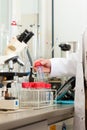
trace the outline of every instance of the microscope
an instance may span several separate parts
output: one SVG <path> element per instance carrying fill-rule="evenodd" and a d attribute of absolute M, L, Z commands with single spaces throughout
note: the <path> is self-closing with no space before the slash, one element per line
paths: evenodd
<path fill-rule="evenodd" d="M 23 51 L 23 49 L 27 48 L 27 42 L 31 39 L 34 34 L 33 32 L 29 31 L 26 29 L 25 28 L 24 32 L 17 36 L 11 39 L 11 40 L 7 46 L 6 47 L 4 51 L 4 55 L 2 56 L 0 56 L 0 65 L 1 65 L 5 66 L 4 65 L 8 66 L 8 70 L 7 71 L 3 69 L 0 73 L 0 109 L 3 110 L 14 110 L 19 109 L 19 100 L 18 98 L 13 96 L 8 93 L 8 88 L 10 88 L 12 83 L 16 81 L 14 81 L 14 76 L 23 77 L 23 76 L 27 76 L 29 74 L 26 72 L 15 72 L 14 69 L 14 65 L 15 63 L 21 66 L 24 66 L 25 65 L 23 61 L 20 58 L 18 54 L 22 51 Z M 27 52 L 29 56 L 30 59 L 29 59 L 31 62 L 31 56 L 30 58 L 29 52 Z"/>

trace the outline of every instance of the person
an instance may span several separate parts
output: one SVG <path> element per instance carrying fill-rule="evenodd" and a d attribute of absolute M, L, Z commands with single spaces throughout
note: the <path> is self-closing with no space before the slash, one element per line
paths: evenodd
<path fill-rule="evenodd" d="M 49 73 L 50 78 L 51 77 L 55 77 L 70 76 L 75 76 L 76 74 L 76 67 L 78 59 L 77 56 L 78 58 L 78 53 L 76 52 L 74 53 L 73 53 L 66 58 L 55 58 L 47 59 L 41 58 L 34 61 L 33 66 L 34 70 L 37 71 L 37 68 L 35 66 L 36 62 L 40 62 L 42 65 L 44 73 Z"/>

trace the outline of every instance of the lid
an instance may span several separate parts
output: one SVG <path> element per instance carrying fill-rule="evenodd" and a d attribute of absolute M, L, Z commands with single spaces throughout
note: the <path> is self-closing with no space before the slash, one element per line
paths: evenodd
<path fill-rule="evenodd" d="M 40 89 L 44 88 L 45 89 L 50 89 L 51 88 L 51 84 L 43 82 L 23 82 L 22 84 L 22 88 L 29 88 Z"/>
<path fill-rule="evenodd" d="M 35 65 L 35 67 L 40 66 L 42 66 L 41 62 L 36 62 Z"/>
<path fill-rule="evenodd" d="M 34 82 L 23 82 L 22 84 L 22 88 L 34 88 Z"/>
<path fill-rule="evenodd" d="M 16 26 L 17 25 L 16 21 L 12 21 L 11 24 L 12 26 Z"/>

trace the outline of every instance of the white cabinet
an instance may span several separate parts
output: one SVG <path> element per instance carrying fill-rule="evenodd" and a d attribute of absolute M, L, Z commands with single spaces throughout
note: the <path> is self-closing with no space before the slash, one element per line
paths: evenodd
<path fill-rule="evenodd" d="M 43 121 L 36 123 L 27 125 L 16 129 L 14 130 L 48 130 L 48 128 L 47 121 Z"/>
<path fill-rule="evenodd" d="M 48 130 L 73 130 L 73 118 L 71 118 L 66 120 L 65 120 L 54 124 L 49 126 Z"/>

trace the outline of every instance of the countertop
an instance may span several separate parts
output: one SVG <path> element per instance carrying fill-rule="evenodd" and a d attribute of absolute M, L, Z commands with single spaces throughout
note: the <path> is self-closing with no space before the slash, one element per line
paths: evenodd
<path fill-rule="evenodd" d="M 56 122 L 58 120 L 63 120 L 65 117 L 65 119 L 73 115 L 74 109 L 73 105 L 64 105 L 60 104 L 55 106 L 54 106 L 41 109 L 35 109 L 37 110 L 31 109 L 21 109 L 14 111 L 9 111 L 3 112 L 5 111 L 0 111 L 0 130 L 6 130 L 15 128 L 25 125 L 34 123 L 45 120 L 48 120 L 48 124 Z"/>

